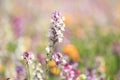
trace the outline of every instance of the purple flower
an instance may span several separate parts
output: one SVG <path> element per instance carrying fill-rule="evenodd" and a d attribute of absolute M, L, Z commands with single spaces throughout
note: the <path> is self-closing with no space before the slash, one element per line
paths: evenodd
<path fill-rule="evenodd" d="M 22 80 L 26 78 L 26 75 L 25 70 L 22 64 L 18 62 L 17 61 L 16 67 L 16 71 L 17 75 L 15 79 L 16 80 Z"/>
<path fill-rule="evenodd" d="M 45 64 L 45 61 L 46 59 L 44 54 L 39 54 L 37 57 L 39 62 L 42 64 Z"/>
<path fill-rule="evenodd" d="M 62 70 L 61 77 L 65 79 L 66 80 L 75 80 L 77 76 L 76 73 L 76 69 L 74 69 L 72 65 L 68 64 L 67 64 L 65 65 L 64 65 Z"/>
<path fill-rule="evenodd" d="M 52 56 L 52 58 L 56 63 L 57 65 L 61 65 L 61 66 L 66 64 L 67 63 L 66 56 L 63 56 L 61 53 L 57 52 L 58 53 L 54 53 Z"/>
<path fill-rule="evenodd" d="M 49 38 L 54 39 L 52 40 L 58 42 L 56 41 L 61 42 L 62 42 L 63 33 L 62 32 L 64 31 L 65 23 L 64 25 L 64 20 L 60 13 L 56 11 L 52 13 L 52 15 L 51 19 L 52 17 L 51 22 L 51 26 L 50 31 Z"/>
<path fill-rule="evenodd" d="M 24 52 L 23 56 L 23 60 L 24 58 L 27 64 L 31 64 L 33 62 L 31 61 L 34 57 L 33 54 L 29 52 Z"/>
<path fill-rule="evenodd" d="M 58 52 L 52 55 L 52 59 L 58 64 L 61 63 L 62 59 L 62 57 L 63 57 L 61 53 Z"/>
<path fill-rule="evenodd" d="M 95 71 L 89 68 L 87 70 L 87 75 L 86 73 L 87 77 L 87 80 L 98 80 L 98 77 L 97 79 Z"/>
<path fill-rule="evenodd" d="M 16 67 L 16 71 L 18 74 L 22 74 L 23 70 L 23 67 L 22 66 L 18 66 Z"/>
<path fill-rule="evenodd" d="M 48 37 L 49 37 L 49 42 L 47 47 L 46 50 L 48 53 L 51 53 L 54 47 L 57 42 L 62 42 L 63 35 L 64 27 L 65 27 L 64 20 L 60 13 L 56 11 L 52 13 L 51 20 L 51 25 L 50 25 Z"/>
<path fill-rule="evenodd" d="M 23 33 L 24 31 L 23 27 L 24 29 L 23 23 L 24 25 L 23 19 L 20 17 L 15 17 L 12 19 L 13 25 L 13 29 L 15 33 L 16 37 L 20 37 Z"/>

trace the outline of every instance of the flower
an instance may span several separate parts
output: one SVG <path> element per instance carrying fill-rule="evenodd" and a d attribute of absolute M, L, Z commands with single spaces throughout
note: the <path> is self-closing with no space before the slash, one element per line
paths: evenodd
<path fill-rule="evenodd" d="M 52 18 L 51 21 L 50 36 L 49 38 L 54 39 L 52 40 L 58 42 L 56 41 L 61 42 L 62 42 L 63 33 L 62 32 L 64 31 L 65 23 L 64 25 L 64 20 L 60 13 L 56 11 L 54 13 L 53 11 L 51 18 Z"/>
<path fill-rule="evenodd" d="M 24 52 L 23 56 L 23 60 L 24 58 L 27 64 L 31 64 L 33 62 L 31 61 L 34 57 L 33 54 L 29 52 Z"/>
<path fill-rule="evenodd" d="M 17 75 L 15 80 L 22 80 L 26 78 L 26 75 L 25 70 L 22 64 L 18 62 L 16 65 L 16 73 Z"/>
<path fill-rule="evenodd" d="M 56 63 L 60 63 L 62 59 L 62 54 L 58 52 L 54 54 L 53 54 L 52 58 Z"/>
<path fill-rule="evenodd" d="M 24 70 L 22 66 L 17 66 L 16 69 L 17 74 L 23 74 L 23 70 Z"/>
<path fill-rule="evenodd" d="M 32 74 L 33 80 L 45 80 L 43 79 L 44 75 L 44 71 L 43 71 L 41 63 L 34 63 L 33 66 L 33 70 Z"/>
<path fill-rule="evenodd" d="M 66 60 L 65 56 L 64 58 L 63 55 L 61 53 L 57 52 L 58 53 L 55 53 L 52 55 L 52 59 L 56 62 L 57 65 L 61 64 L 59 65 L 63 65 L 67 63 Z"/>
<path fill-rule="evenodd" d="M 4 71 L 3 70 L 3 66 L 1 64 L 0 66 L 0 72 Z"/>
<path fill-rule="evenodd" d="M 71 58 L 74 62 L 78 62 L 80 60 L 80 56 L 78 51 L 76 47 L 74 45 L 70 44 L 69 45 L 65 45 L 63 48 L 63 52 Z"/>
<path fill-rule="evenodd" d="M 52 61 L 49 61 L 48 66 L 51 67 L 55 67 L 56 66 L 56 62 L 54 60 L 50 60 Z"/>
<path fill-rule="evenodd" d="M 57 42 L 62 42 L 63 35 L 64 27 L 65 27 L 64 20 L 60 13 L 56 11 L 52 13 L 51 20 L 51 25 L 50 25 L 48 37 L 49 37 L 49 41 L 48 45 L 46 49 L 47 52 L 50 53 L 53 51 L 54 47 Z"/>
<path fill-rule="evenodd" d="M 46 48 L 47 53 L 50 53 L 50 49 L 48 45 Z"/>
<path fill-rule="evenodd" d="M 58 75 L 60 73 L 60 69 L 56 67 L 54 67 L 50 69 L 50 72 L 55 75 Z"/>
<path fill-rule="evenodd" d="M 97 76 L 94 70 L 89 68 L 87 70 L 86 77 L 87 75 L 87 80 L 98 80 Z"/>
<path fill-rule="evenodd" d="M 61 77 L 66 80 L 75 80 L 77 76 L 76 74 L 76 70 L 74 69 L 72 65 L 68 64 L 64 65 L 61 73 Z"/>

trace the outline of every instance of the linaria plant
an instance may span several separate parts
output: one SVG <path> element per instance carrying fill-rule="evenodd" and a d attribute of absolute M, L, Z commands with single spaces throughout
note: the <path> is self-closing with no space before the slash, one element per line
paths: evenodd
<path fill-rule="evenodd" d="M 49 41 L 47 48 L 46 46 L 47 56 L 50 56 L 48 58 L 49 60 L 52 56 L 53 55 L 56 43 L 58 43 L 62 42 L 63 33 L 65 25 L 64 23 L 64 19 L 59 12 L 56 11 L 52 13 L 51 20 L 51 26 L 50 24 L 49 33 L 48 35 Z"/>
<path fill-rule="evenodd" d="M 63 34 L 64 29 L 65 31 L 64 27 L 65 29 L 64 19 L 59 12 L 56 11 L 52 13 L 51 20 L 51 24 L 49 30 L 49 34 L 48 38 L 49 36 L 49 41 L 48 45 L 46 49 L 47 53 L 47 57 L 46 62 L 48 62 L 52 60 L 56 63 L 56 65 L 60 70 L 61 71 L 60 74 L 60 78 L 63 80 L 75 80 L 77 77 L 78 76 L 77 69 L 78 66 L 75 66 L 76 63 L 69 61 L 71 62 L 67 62 L 67 58 L 64 56 L 63 56 L 61 52 L 57 52 L 56 53 L 55 48 L 57 44 L 62 42 Z M 47 67 L 48 70 L 47 71 L 50 69 Z"/>
<path fill-rule="evenodd" d="M 25 62 L 27 73 L 27 79 L 30 80 L 31 76 L 30 78 L 30 71 L 29 66 L 32 62 L 32 60 L 34 57 L 32 53 L 28 52 L 24 52 L 23 54 L 23 58 Z"/>
<path fill-rule="evenodd" d="M 48 39 L 49 37 L 49 42 L 47 47 L 46 48 L 47 54 L 46 63 L 48 64 L 49 61 L 54 60 L 57 65 L 63 62 L 65 62 L 61 53 L 59 52 L 54 53 L 56 52 L 54 51 L 57 44 L 57 43 L 61 43 L 62 41 L 64 28 L 65 26 L 64 22 L 64 18 L 62 17 L 60 12 L 55 11 L 54 13 L 53 11 L 51 18 L 51 22 L 49 30 Z M 47 65 L 47 70 L 46 70 L 48 73 L 49 69 Z"/>
<path fill-rule="evenodd" d="M 48 65 L 50 61 L 54 61 L 55 63 L 55 69 L 58 69 L 60 70 L 60 78 L 63 80 L 76 80 L 76 79 L 78 76 L 79 75 L 77 67 L 78 67 L 78 64 L 73 62 L 74 61 L 68 61 L 67 57 L 68 58 L 69 57 L 63 56 L 61 52 L 57 52 L 56 53 L 55 48 L 57 45 L 58 44 L 62 42 L 63 34 L 65 26 L 64 22 L 64 18 L 62 17 L 60 12 L 55 11 L 55 12 L 52 13 L 51 20 L 51 24 L 50 24 L 48 37 L 49 39 L 48 44 L 46 48 L 47 53 L 46 56 L 46 69 L 44 65 L 41 64 L 43 63 L 38 63 L 37 61 L 33 63 L 32 62 L 32 54 L 28 52 L 24 52 L 23 57 L 26 63 L 26 69 L 28 70 L 27 73 L 27 79 L 29 80 L 33 79 L 31 80 L 50 80 L 49 73 L 50 73 L 50 69 L 49 65 Z M 33 76 L 31 79 L 29 68 L 30 64 L 29 66 L 30 63 L 34 64 L 33 67 Z M 57 71 L 59 70 L 55 70 Z"/>

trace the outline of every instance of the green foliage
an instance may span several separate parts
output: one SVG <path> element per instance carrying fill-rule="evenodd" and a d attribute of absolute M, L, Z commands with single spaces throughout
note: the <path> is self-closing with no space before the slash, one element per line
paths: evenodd
<path fill-rule="evenodd" d="M 10 52 L 14 52 L 16 49 L 16 44 L 13 42 L 8 42 L 7 46 L 7 50 Z"/>
<path fill-rule="evenodd" d="M 75 36 L 73 37 L 72 42 L 77 47 L 79 52 L 80 52 L 81 60 L 82 60 L 79 65 L 81 69 L 82 68 L 83 68 L 87 67 L 84 65 L 86 64 L 92 67 L 94 64 L 94 60 L 95 56 L 99 55 L 103 56 L 103 57 L 105 60 L 107 70 L 106 75 L 107 73 L 107 79 L 109 80 L 113 80 L 117 74 L 117 72 L 120 68 L 119 69 L 118 63 L 120 66 L 120 59 L 116 57 L 116 56 L 112 51 L 112 45 L 114 41 L 120 41 L 120 34 L 116 34 L 111 31 L 111 33 L 109 33 L 106 35 L 102 34 L 102 30 L 99 29 L 101 28 L 95 27 L 95 29 L 93 33 L 92 34 L 92 35 L 87 31 L 86 35 L 88 36 L 84 39 L 79 39 Z M 87 58 L 88 60 L 88 61 L 86 60 Z"/>

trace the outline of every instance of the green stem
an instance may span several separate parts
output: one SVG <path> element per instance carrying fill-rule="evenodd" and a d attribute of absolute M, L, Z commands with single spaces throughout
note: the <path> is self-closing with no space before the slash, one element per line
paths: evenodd
<path fill-rule="evenodd" d="M 27 70 L 27 76 L 28 80 L 30 80 L 30 75 L 29 66 L 27 62 L 26 66 Z"/>
<path fill-rule="evenodd" d="M 46 79 L 48 80 L 49 78 L 49 68 L 48 63 L 51 59 L 55 48 L 55 42 L 52 46 L 52 51 L 48 54 L 50 55 L 47 55 L 48 60 L 46 64 L 46 75 L 47 75 Z"/>

